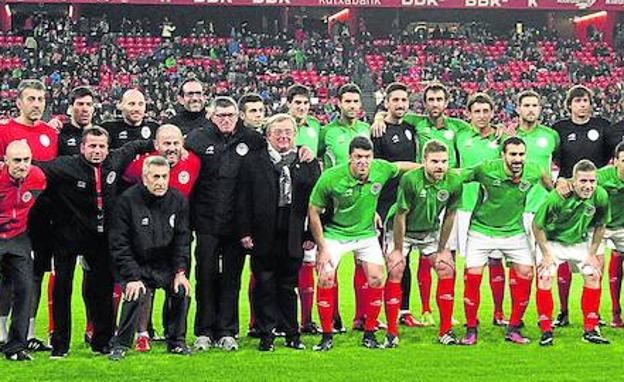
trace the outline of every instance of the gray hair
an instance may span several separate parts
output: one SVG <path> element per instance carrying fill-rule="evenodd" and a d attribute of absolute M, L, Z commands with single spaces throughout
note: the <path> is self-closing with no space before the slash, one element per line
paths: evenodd
<path fill-rule="evenodd" d="M 297 131 L 297 124 L 295 120 L 291 115 L 284 113 L 279 113 L 272 116 L 266 121 L 265 126 L 265 131 L 267 135 L 269 134 L 271 129 L 275 124 L 286 121 L 289 121 L 292 125 L 295 130 L 295 134 Z"/>
<path fill-rule="evenodd" d="M 28 89 L 30 89 L 42 91 L 46 92 L 46 88 L 43 82 L 39 80 L 35 79 L 25 79 L 27 80 L 22 80 L 19 84 L 17 88 L 18 92 L 18 97 L 21 98 L 24 91 Z"/>
<path fill-rule="evenodd" d="M 167 123 L 169 124 L 164 124 L 158 127 L 155 134 L 155 138 L 159 138 L 158 137 L 162 132 L 162 131 L 170 129 L 174 130 L 178 133 L 183 137 L 182 131 L 181 131 L 179 127 L 173 124 Z"/>
<path fill-rule="evenodd" d="M 164 157 L 160 156 L 150 156 L 144 160 L 142 171 L 143 176 L 146 176 L 149 172 L 150 167 L 153 166 L 161 166 L 165 167 L 170 168 L 170 165 L 168 161 Z"/>
<path fill-rule="evenodd" d="M 236 110 L 236 114 L 239 111 L 237 102 L 231 97 L 227 96 L 220 96 L 215 98 L 210 102 L 209 109 L 215 110 L 218 107 L 224 108 L 229 107 L 234 107 Z"/>

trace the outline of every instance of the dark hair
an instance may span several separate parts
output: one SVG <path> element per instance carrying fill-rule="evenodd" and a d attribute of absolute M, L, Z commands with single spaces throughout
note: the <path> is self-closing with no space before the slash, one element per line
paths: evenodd
<path fill-rule="evenodd" d="M 443 84 L 435 82 L 428 85 L 424 88 L 423 93 L 423 100 L 426 101 L 427 93 L 431 91 L 434 92 L 442 91 L 444 94 L 445 100 L 448 100 L 449 96 L 449 94 L 448 90 Z"/>
<path fill-rule="evenodd" d="M 287 89 L 286 94 L 286 98 L 287 102 L 292 102 L 295 96 L 300 95 L 306 97 L 308 100 L 310 97 L 310 89 L 307 87 L 303 85 L 299 84 L 294 84 Z"/>
<path fill-rule="evenodd" d="M 341 86 L 338 91 L 338 97 L 341 101 L 343 96 L 343 95 L 347 93 L 355 93 L 361 96 L 362 92 L 359 86 L 353 83 L 348 83 Z"/>
<path fill-rule="evenodd" d="M 351 154 L 355 149 L 359 149 L 368 151 L 373 150 L 373 145 L 369 138 L 361 136 L 356 136 L 358 137 L 353 138 L 349 146 L 349 154 Z"/>
<path fill-rule="evenodd" d="M 444 152 L 448 152 L 448 147 L 443 143 L 439 141 L 434 139 L 429 141 L 424 145 L 423 152 L 423 157 L 427 158 L 426 157 L 430 154 L 433 153 Z"/>
<path fill-rule="evenodd" d="M 592 103 L 593 93 L 588 87 L 581 85 L 575 85 L 568 90 L 565 101 L 565 105 L 569 108 L 574 98 L 578 98 L 587 96 L 589 98 L 590 104 Z"/>
<path fill-rule="evenodd" d="M 46 92 L 46 88 L 45 85 L 41 81 L 34 79 L 25 79 L 27 80 L 22 80 L 19 84 L 17 88 L 18 92 L 18 97 L 21 98 L 24 91 L 28 89 L 30 89 L 42 91 Z"/>
<path fill-rule="evenodd" d="M 490 96 L 485 93 L 481 92 L 479 92 L 474 94 L 469 97 L 467 102 L 467 106 L 466 106 L 468 111 L 471 111 L 471 108 L 474 104 L 479 103 L 489 104 L 492 110 L 494 110 L 494 103 L 491 98 Z"/>
<path fill-rule="evenodd" d="M 247 103 L 257 102 L 261 102 L 264 103 L 263 99 L 259 94 L 255 93 L 247 93 L 240 97 L 240 98 L 238 102 L 238 107 L 240 111 L 245 112 Z"/>
<path fill-rule="evenodd" d="M 597 170 L 597 168 L 593 162 L 589 160 L 585 159 L 583 159 L 576 163 L 573 168 L 573 177 L 575 178 L 579 171 L 580 172 L 592 172 Z"/>
<path fill-rule="evenodd" d="M 385 89 L 385 99 L 388 100 L 391 93 L 395 91 L 404 91 L 409 94 L 409 89 L 405 84 L 397 82 L 396 82 L 389 84 Z"/>
<path fill-rule="evenodd" d="M 518 137 L 512 137 L 508 138 L 503 142 L 502 149 L 503 152 L 507 152 L 507 147 L 510 145 L 522 145 L 526 147 L 525 141 Z"/>
<path fill-rule="evenodd" d="M 68 97 L 70 106 L 71 104 L 72 106 L 77 99 L 89 96 L 94 100 L 95 100 L 95 93 L 90 87 L 86 86 L 78 86 L 71 90 Z"/>
<path fill-rule="evenodd" d="M 522 102 L 524 98 L 534 97 L 538 99 L 538 103 L 539 101 L 540 103 L 541 97 L 536 91 L 530 90 L 525 90 L 518 94 L 517 99 L 517 103 L 519 106 Z"/>
<path fill-rule="evenodd" d="M 93 126 L 83 130 L 82 135 L 82 142 L 84 142 L 85 141 L 87 136 L 93 136 L 98 137 L 105 136 L 107 139 L 107 143 L 109 140 L 109 135 L 108 131 L 101 127 L 97 126 Z"/>
<path fill-rule="evenodd" d="M 179 96 L 183 96 L 184 95 L 184 91 L 183 89 L 186 84 L 190 83 L 195 82 L 199 83 L 202 87 L 202 92 L 204 88 L 204 85 L 200 80 L 195 77 L 191 77 L 193 76 L 186 78 L 180 85 L 178 89 L 178 94 Z"/>
<path fill-rule="evenodd" d="M 623 152 L 624 152 L 624 142 L 620 142 L 616 147 L 614 151 L 614 158 L 619 158 L 619 154 Z"/>

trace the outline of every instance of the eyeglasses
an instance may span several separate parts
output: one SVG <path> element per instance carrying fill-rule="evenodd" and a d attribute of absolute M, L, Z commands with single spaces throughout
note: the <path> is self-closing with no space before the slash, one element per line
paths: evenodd
<path fill-rule="evenodd" d="M 284 135 L 290 137 L 294 136 L 295 135 L 295 131 L 292 129 L 272 129 L 271 131 L 271 135 L 279 136 Z"/>
<path fill-rule="evenodd" d="M 218 119 L 234 119 L 236 116 L 236 114 L 232 113 L 225 113 L 221 114 L 214 114 L 214 117 Z"/>
<path fill-rule="evenodd" d="M 185 92 L 183 93 L 184 97 L 189 98 L 197 97 L 201 97 L 205 94 L 201 91 L 196 91 L 194 92 Z"/>

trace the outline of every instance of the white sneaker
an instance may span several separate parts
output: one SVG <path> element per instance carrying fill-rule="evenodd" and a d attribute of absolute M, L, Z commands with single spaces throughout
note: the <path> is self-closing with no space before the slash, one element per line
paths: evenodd
<path fill-rule="evenodd" d="M 226 336 L 224 337 L 223 337 L 218 341 L 216 346 L 224 350 L 225 351 L 234 351 L 238 350 L 238 344 L 234 338 L 230 336 Z"/>
<path fill-rule="evenodd" d="M 209 350 L 213 345 L 211 338 L 207 336 L 198 336 L 195 341 L 194 344 L 194 348 L 197 350 Z"/>

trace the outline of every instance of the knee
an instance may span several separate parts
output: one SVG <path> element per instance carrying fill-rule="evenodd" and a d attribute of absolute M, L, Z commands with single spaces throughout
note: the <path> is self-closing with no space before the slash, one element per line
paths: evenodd
<path fill-rule="evenodd" d="M 453 278 L 455 274 L 455 272 L 453 268 L 449 265 L 448 264 L 439 262 L 436 266 L 436 270 L 437 274 L 440 279 L 444 279 Z"/>
<path fill-rule="evenodd" d="M 375 273 L 376 274 L 369 274 L 367 278 L 367 282 L 370 287 L 375 288 L 380 288 L 383 286 L 384 282 L 382 274 L 380 272 L 379 274 Z"/>
<path fill-rule="evenodd" d="M 522 266 L 515 269 L 517 275 L 522 278 L 525 279 L 531 280 L 532 279 L 534 275 L 533 270 L 531 267 L 526 266 Z"/>
<path fill-rule="evenodd" d="M 549 275 L 538 276 L 538 284 L 537 282 L 538 288 L 546 290 L 547 289 L 551 289 L 552 281 L 552 277 Z"/>
<path fill-rule="evenodd" d="M 596 270 L 593 270 L 593 274 L 585 275 L 585 285 L 591 288 L 596 288 L 600 287 L 600 277 L 597 273 Z"/>

